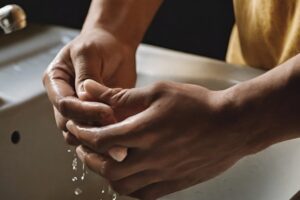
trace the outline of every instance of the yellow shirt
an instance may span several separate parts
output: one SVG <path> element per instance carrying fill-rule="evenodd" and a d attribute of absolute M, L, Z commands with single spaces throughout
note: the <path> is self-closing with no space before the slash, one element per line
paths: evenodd
<path fill-rule="evenodd" d="M 272 68 L 290 58 L 300 52 L 300 0 L 233 0 L 236 20 L 236 24 L 233 29 L 229 44 L 226 58 L 227 62 L 232 63 L 246 65 L 259 68 L 268 69 Z"/>

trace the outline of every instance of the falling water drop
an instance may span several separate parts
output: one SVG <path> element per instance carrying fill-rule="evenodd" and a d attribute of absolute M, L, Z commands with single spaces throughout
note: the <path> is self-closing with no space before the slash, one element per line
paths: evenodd
<path fill-rule="evenodd" d="M 74 182 L 78 180 L 78 178 L 76 176 L 72 178 L 73 183 Z"/>
<path fill-rule="evenodd" d="M 85 178 L 85 174 L 84 171 L 82 176 L 81 177 L 82 182 Z"/>
<path fill-rule="evenodd" d="M 77 188 L 74 190 L 74 194 L 77 196 L 81 194 L 82 194 L 83 191 L 79 188 Z"/>
<path fill-rule="evenodd" d="M 116 200 L 117 198 L 117 194 L 115 192 L 112 196 L 112 200 Z"/>
<path fill-rule="evenodd" d="M 77 169 L 77 157 L 75 157 L 72 162 L 72 168 L 75 172 Z"/>

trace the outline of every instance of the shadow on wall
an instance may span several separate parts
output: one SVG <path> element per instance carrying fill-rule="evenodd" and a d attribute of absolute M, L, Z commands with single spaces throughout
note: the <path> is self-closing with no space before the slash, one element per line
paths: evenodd
<path fill-rule="evenodd" d="M 173 49 L 215 58 L 220 59 L 224 59 L 226 52 L 229 37 L 234 20 L 232 1 L 228 0 L 207 0 L 203 1 L 193 0 L 186 1 L 178 0 L 166 0 L 159 11 L 147 33 L 144 39 L 144 43 L 152 44 Z M 1 0 L 0 6 L 15 3 L 21 5 L 26 11 L 28 15 L 29 21 L 41 23 L 54 24 L 67 26 L 75 28 L 80 28 L 85 18 L 89 5 L 90 1 L 74 0 L 45 0 L 41 1 L 33 0 Z"/>

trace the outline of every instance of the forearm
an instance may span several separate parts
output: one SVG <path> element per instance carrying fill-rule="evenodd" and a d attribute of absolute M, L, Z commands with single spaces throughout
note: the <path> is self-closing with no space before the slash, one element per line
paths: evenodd
<path fill-rule="evenodd" d="M 109 31 L 117 37 L 124 42 L 137 47 L 141 40 L 142 40 L 143 36 L 156 12 L 161 4 L 162 0 L 97 0 L 93 0 L 91 4 L 89 12 L 83 27 L 83 31 L 91 29 L 95 27 L 99 27 L 104 28 Z"/>
<path fill-rule="evenodd" d="M 258 151 L 278 142 L 300 137 L 300 57 L 298 56 L 257 78 L 237 85 L 227 90 L 228 97 L 233 104 L 239 114 L 236 117 L 238 123 L 245 125 L 243 130 L 247 132 L 249 138 L 249 143 L 255 147 L 253 152 Z"/>

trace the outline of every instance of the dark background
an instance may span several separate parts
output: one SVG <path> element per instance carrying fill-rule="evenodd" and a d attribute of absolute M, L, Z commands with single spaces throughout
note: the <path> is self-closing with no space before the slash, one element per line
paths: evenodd
<path fill-rule="evenodd" d="M 226 52 L 229 37 L 234 20 L 233 9 L 231 0 L 181 0 L 165 0 L 165 1 L 157 14 L 145 37 L 143 42 L 173 49 L 192 53 L 220 59 L 224 59 Z M 27 14 L 29 21 L 41 23 L 54 24 L 76 28 L 80 28 L 87 13 L 90 1 L 86 0 L 1 0 L 0 6 L 13 3 L 18 4 L 23 7 Z"/>

